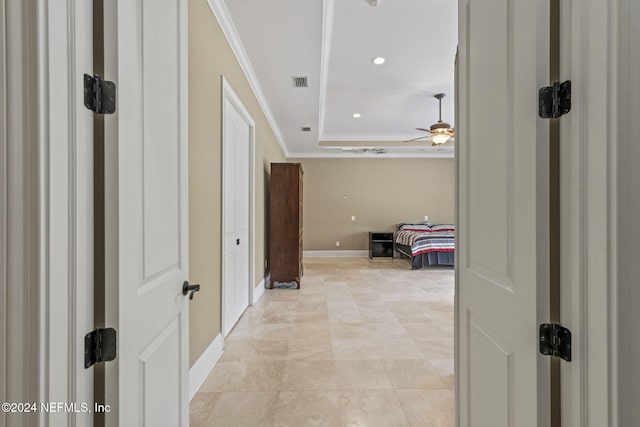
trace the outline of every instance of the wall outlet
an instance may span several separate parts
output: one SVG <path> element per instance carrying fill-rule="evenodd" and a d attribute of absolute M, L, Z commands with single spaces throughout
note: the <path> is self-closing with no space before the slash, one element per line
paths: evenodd
<path fill-rule="evenodd" d="M 428 221 L 428 217 L 426 214 L 424 217 L 424 221 Z"/>
<path fill-rule="evenodd" d="M 356 217 L 355 216 L 351 216 L 351 220 L 354 221 L 356 220 Z"/>
<path fill-rule="evenodd" d="M 340 245 L 340 241 L 336 241 L 336 247 L 339 247 Z"/>

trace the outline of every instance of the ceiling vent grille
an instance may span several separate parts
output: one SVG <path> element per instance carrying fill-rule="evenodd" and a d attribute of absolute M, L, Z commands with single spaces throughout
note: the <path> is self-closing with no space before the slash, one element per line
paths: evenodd
<path fill-rule="evenodd" d="M 308 86 L 308 76 L 293 76 L 292 78 L 294 87 L 299 88 L 307 88 Z"/>
<path fill-rule="evenodd" d="M 301 127 L 301 131 L 304 132 L 309 132 L 311 131 L 311 127 Z"/>

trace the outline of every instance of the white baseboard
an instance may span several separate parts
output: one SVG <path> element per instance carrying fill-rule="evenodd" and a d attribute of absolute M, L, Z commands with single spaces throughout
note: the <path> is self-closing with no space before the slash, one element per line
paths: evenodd
<path fill-rule="evenodd" d="M 215 365 L 222 355 L 224 340 L 221 334 L 218 334 L 212 342 L 189 370 L 189 400 L 191 401 L 206 379 Z"/>
<path fill-rule="evenodd" d="M 365 258 L 369 256 L 369 250 L 316 250 L 314 251 L 303 251 L 303 257 L 350 257 Z"/>
<path fill-rule="evenodd" d="M 270 280 L 270 273 L 268 276 L 261 280 L 259 284 L 254 288 L 252 305 L 255 305 L 260 299 L 264 294 L 266 286 L 266 284 L 268 284 Z"/>

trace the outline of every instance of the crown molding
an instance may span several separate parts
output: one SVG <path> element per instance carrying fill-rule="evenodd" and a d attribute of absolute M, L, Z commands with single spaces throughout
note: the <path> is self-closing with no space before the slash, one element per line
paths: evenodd
<path fill-rule="evenodd" d="M 320 144 L 328 142 L 403 142 L 418 137 L 414 134 L 412 135 L 375 135 L 359 137 L 356 137 L 344 135 L 333 135 L 320 138 L 319 142 Z M 425 135 L 425 141 L 428 141 L 430 136 Z M 455 142 L 455 137 L 449 139 L 450 142 Z"/>
<path fill-rule="evenodd" d="M 282 135 L 262 90 L 254 70 L 224 1 L 222 0 L 207 0 L 208 3 L 223 32 L 235 56 L 239 63 L 244 74 L 247 79 L 252 90 L 282 150 L 286 157 L 290 156 Z"/>
<path fill-rule="evenodd" d="M 292 153 L 287 156 L 287 159 L 327 158 L 334 158 L 349 159 L 353 160 L 365 158 L 388 159 L 415 159 L 419 158 L 426 159 L 451 159 L 455 158 L 455 154 L 451 152 L 423 153 L 387 153 L 383 154 L 367 153 L 339 152 L 331 152 L 327 153 Z"/>

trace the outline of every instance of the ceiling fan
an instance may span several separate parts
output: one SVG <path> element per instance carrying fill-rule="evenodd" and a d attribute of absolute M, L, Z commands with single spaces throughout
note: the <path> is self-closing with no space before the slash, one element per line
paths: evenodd
<path fill-rule="evenodd" d="M 448 141 L 451 137 L 455 135 L 455 131 L 449 123 L 443 122 L 441 116 L 442 114 L 441 103 L 446 94 L 440 93 L 433 96 L 439 101 L 439 119 L 437 123 L 431 125 L 429 129 L 420 128 L 416 128 L 416 130 L 427 132 L 427 135 L 402 142 L 410 142 L 419 140 L 425 138 L 430 138 L 432 142 L 432 146 L 440 145 Z"/>

